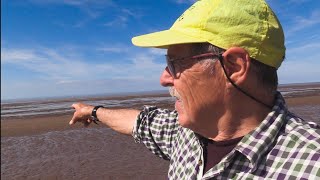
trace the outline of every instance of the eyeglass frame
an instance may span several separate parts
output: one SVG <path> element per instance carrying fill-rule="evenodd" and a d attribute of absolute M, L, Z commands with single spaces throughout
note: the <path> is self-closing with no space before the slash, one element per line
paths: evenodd
<path fill-rule="evenodd" d="M 218 58 L 220 62 L 223 58 L 222 53 L 216 54 L 218 53 L 209 52 L 207 53 L 199 54 L 197 55 L 189 56 L 178 58 L 170 58 L 169 55 L 165 55 L 166 57 L 167 66 L 170 74 L 175 78 L 177 78 L 174 65 L 173 62 L 175 62 L 185 60 L 190 60 L 197 59 L 201 58 L 210 57 L 210 56 Z"/>
<path fill-rule="evenodd" d="M 175 78 L 177 78 L 173 63 L 175 61 L 179 61 L 187 59 L 189 60 L 192 59 L 202 58 L 211 56 L 213 57 L 217 57 L 220 62 L 221 65 L 225 75 L 228 80 L 235 88 L 257 102 L 262 104 L 270 109 L 274 108 L 273 107 L 272 105 L 269 105 L 261 100 L 257 98 L 245 91 L 233 82 L 229 76 L 228 75 L 226 70 L 224 66 L 223 60 L 224 58 L 222 53 L 217 54 L 212 52 L 208 52 L 210 53 L 205 53 L 197 55 L 185 57 L 179 58 L 170 58 L 168 57 L 170 56 L 166 55 L 167 66 L 169 70 L 169 73 Z M 174 69 L 171 69 L 172 68 Z"/>

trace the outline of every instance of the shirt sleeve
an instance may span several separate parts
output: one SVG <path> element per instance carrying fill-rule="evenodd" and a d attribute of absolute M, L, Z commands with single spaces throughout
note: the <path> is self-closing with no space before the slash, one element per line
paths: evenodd
<path fill-rule="evenodd" d="M 160 109 L 154 106 L 145 106 L 138 116 L 136 122 L 134 126 L 132 135 L 133 135 L 135 142 L 139 143 L 143 143 L 150 151 L 161 158 L 166 160 L 170 160 L 172 152 L 174 140 L 177 134 L 178 124 L 178 115 L 176 111 L 171 111 L 167 109 Z"/>

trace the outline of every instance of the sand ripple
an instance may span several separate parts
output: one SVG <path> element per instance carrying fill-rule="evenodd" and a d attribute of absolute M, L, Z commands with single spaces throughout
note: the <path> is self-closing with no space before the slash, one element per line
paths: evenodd
<path fill-rule="evenodd" d="M 161 160 L 153 155 L 140 144 L 135 144 L 131 137 L 121 135 L 114 132 L 107 128 L 89 128 L 85 129 L 81 129 L 65 131 L 56 131 L 38 135 L 18 137 L 7 137 L 1 138 L 1 178 L 6 179 L 138 179 L 165 179 L 167 174 L 168 162 Z"/>

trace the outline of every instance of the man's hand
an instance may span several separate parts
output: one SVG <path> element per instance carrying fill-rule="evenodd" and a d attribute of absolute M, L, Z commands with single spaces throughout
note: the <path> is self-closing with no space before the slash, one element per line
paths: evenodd
<path fill-rule="evenodd" d="M 101 123 L 108 126 L 114 130 L 123 134 L 130 135 L 132 134 L 133 127 L 140 112 L 139 110 L 129 109 L 115 109 L 103 108 L 99 108 L 96 113 L 97 113 L 97 117 Z M 76 103 L 71 106 L 75 109 L 75 111 L 73 117 L 69 123 L 71 125 L 75 124 L 75 123 L 79 122 L 83 123 L 86 127 L 91 123 L 94 121 L 91 119 L 91 115 L 93 108 L 94 110 L 94 106 L 89 105 L 81 103 Z"/>
<path fill-rule="evenodd" d="M 89 105 L 81 103 L 74 103 L 76 104 L 72 104 L 72 106 L 75 110 L 73 117 L 69 123 L 71 125 L 75 124 L 75 123 L 79 122 L 83 123 L 85 127 L 90 126 L 88 125 L 92 122 L 91 115 L 92 111 L 94 107 L 94 106 Z"/>

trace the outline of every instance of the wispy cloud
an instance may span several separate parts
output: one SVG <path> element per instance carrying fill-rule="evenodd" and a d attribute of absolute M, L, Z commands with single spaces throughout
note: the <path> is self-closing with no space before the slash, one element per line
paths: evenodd
<path fill-rule="evenodd" d="M 107 22 L 103 24 L 104 26 L 113 27 L 126 27 L 128 23 L 128 21 L 132 18 L 137 19 L 143 16 L 143 15 L 140 11 L 136 10 L 130 10 L 126 8 L 120 7 L 116 8 L 120 10 L 118 10 L 118 15 L 113 19 L 112 20 Z"/>
<path fill-rule="evenodd" d="M 30 0 L 26 1 L 33 4 L 45 6 L 48 5 L 56 5 L 68 6 L 76 8 L 85 13 L 88 16 L 80 19 L 71 26 L 76 27 L 82 27 L 92 20 L 101 17 L 108 12 L 108 9 L 112 8 L 116 15 L 115 18 L 103 24 L 103 25 L 108 26 L 126 27 L 127 23 L 130 18 L 139 18 L 144 15 L 136 9 L 132 9 L 126 8 L 112 0 Z M 53 22 L 56 24 L 62 26 L 67 26 L 68 24 L 60 22 Z"/>
<path fill-rule="evenodd" d="M 29 0 L 31 3 L 39 5 L 65 5 L 80 9 L 82 11 L 89 15 L 92 18 L 96 18 L 100 16 L 103 12 L 103 10 L 109 7 L 113 7 L 117 5 L 111 0 L 89 0 L 91 1 L 85 0 Z"/>
<path fill-rule="evenodd" d="M 318 10 L 314 10 L 313 13 L 312 11 L 308 17 L 304 17 L 300 16 L 293 17 L 294 21 L 293 21 L 288 29 L 287 34 L 287 36 L 290 36 L 294 34 L 295 32 L 309 28 L 314 26 L 320 24 L 320 11 Z"/>
<path fill-rule="evenodd" d="M 297 44 L 299 47 L 302 43 L 303 47 L 304 45 L 313 44 L 319 42 L 320 42 L 320 34 L 314 34 L 310 33 L 306 36 L 303 36 L 303 37 L 300 35 L 295 36 L 297 37 L 291 36 L 291 38 L 289 37 L 286 41 L 286 46 L 289 47 L 297 47 Z"/>
<path fill-rule="evenodd" d="M 115 5 L 115 3 L 111 0 L 89 0 L 91 1 L 85 0 L 29 0 L 30 3 L 41 5 L 67 5 L 80 8 L 86 7 L 88 8 L 101 9 L 106 7 Z"/>
<path fill-rule="evenodd" d="M 125 58 L 128 61 L 111 61 L 106 60 L 93 63 L 91 57 L 86 56 L 82 46 L 78 48 L 74 47 L 61 49 L 55 48 L 23 48 L 25 49 L 3 47 L 1 50 L 1 63 L 4 68 L 8 64 L 30 72 L 30 74 L 36 74 L 37 79 L 30 78 L 28 82 L 21 80 L 11 80 L 6 77 L 2 77 L 1 96 L 5 98 L 15 98 L 49 96 L 72 95 L 106 93 L 153 90 L 161 88 L 159 84 L 159 77 L 165 66 L 165 62 L 159 52 L 153 51 L 143 51 L 131 50 L 126 54 L 121 55 L 122 60 Z M 107 49 L 107 51 L 120 52 L 122 49 Z M 86 49 L 89 51 L 99 48 Z M 161 58 L 161 62 L 156 60 Z M 82 51 L 77 50 L 82 49 Z"/>
<path fill-rule="evenodd" d="M 132 48 L 131 44 L 130 46 L 119 43 L 111 44 L 101 43 L 103 44 L 98 47 L 97 47 L 93 49 L 99 52 L 108 53 L 125 53 L 125 54 L 130 52 L 131 50 L 132 52 Z"/>
<path fill-rule="evenodd" d="M 154 48 L 150 48 L 152 49 L 149 49 L 149 53 L 154 55 L 158 55 L 162 56 L 166 55 L 167 49 Z"/>
<path fill-rule="evenodd" d="M 287 83 L 308 82 L 320 82 L 320 61 L 319 63 L 320 55 L 319 50 L 320 46 L 320 42 L 314 42 L 306 44 L 298 45 L 287 50 L 287 57 L 279 69 L 279 79 L 280 83 Z"/>
<path fill-rule="evenodd" d="M 1 64 L 11 64 L 17 66 L 22 67 L 31 71 L 42 74 L 42 78 L 47 79 L 47 78 L 52 79 L 66 79 L 73 78 L 78 76 L 82 76 L 82 74 L 86 72 L 88 65 L 80 61 L 74 60 L 74 57 L 65 55 L 64 56 L 62 52 L 58 52 L 52 49 L 45 48 L 37 49 L 13 49 L 3 48 L 1 54 Z"/>
<path fill-rule="evenodd" d="M 108 22 L 104 24 L 104 26 L 113 27 L 115 26 L 120 27 L 125 27 L 127 26 L 128 18 L 128 17 L 120 15 L 121 16 L 118 16 L 111 21 Z"/>
<path fill-rule="evenodd" d="M 180 4 L 192 4 L 198 0 L 174 0 L 175 3 Z"/>
<path fill-rule="evenodd" d="M 7 49 L 2 49 L 1 56 L 1 63 L 18 63 L 22 62 L 24 63 L 35 62 L 40 59 L 39 58 L 35 53 L 34 51 L 25 49 L 21 49 L 19 50 L 15 49 L 11 50 Z"/>
<path fill-rule="evenodd" d="M 100 51 L 108 53 L 124 53 L 128 52 L 128 49 L 124 47 L 100 47 L 96 49 L 98 50 L 96 51 Z"/>
<path fill-rule="evenodd" d="M 72 24 L 72 26 L 78 28 L 78 27 L 82 27 L 92 20 L 100 17 L 104 14 L 106 9 L 109 8 L 113 8 L 117 6 L 117 4 L 111 0 L 89 0 L 91 1 L 85 0 L 29 0 L 28 2 L 36 5 L 45 6 L 53 6 L 51 5 L 60 6 L 58 5 L 65 6 L 69 6 L 78 9 L 83 12 L 87 16 L 81 18 L 76 22 Z M 70 25 L 70 23 L 54 22 L 56 24 L 61 26 L 65 26 Z"/>
<path fill-rule="evenodd" d="M 120 10 L 122 15 L 123 14 L 136 18 L 139 18 L 143 16 L 142 12 L 136 9 L 135 10 L 131 10 L 127 8 L 121 8 Z"/>
<path fill-rule="evenodd" d="M 310 0 L 288 0 L 288 3 L 291 4 L 300 4 L 305 3 L 309 1 L 312 1 Z"/>
<path fill-rule="evenodd" d="M 298 57 L 298 58 L 306 54 L 309 54 L 304 58 L 307 58 L 311 56 L 319 56 L 320 59 L 320 53 L 318 53 L 320 48 L 320 42 L 309 42 L 311 43 L 307 43 L 291 48 L 290 47 L 287 51 L 287 53 L 294 57 Z M 300 56 L 297 56 L 298 55 Z"/>
<path fill-rule="evenodd" d="M 317 59 L 313 59 L 305 60 L 301 59 L 300 61 L 285 61 L 280 68 L 278 72 L 279 76 L 279 82 L 283 84 L 284 83 L 290 83 L 309 82 L 320 82 L 320 76 L 319 78 L 320 70 L 320 64 Z"/>
<path fill-rule="evenodd" d="M 103 61 L 95 64 L 90 63 L 91 59 L 83 53 L 78 52 L 78 53 L 49 48 L 27 49 L 18 49 L 2 48 L 1 57 L 1 64 L 10 64 L 27 69 L 27 70 L 41 74 L 43 79 L 55 80 L 58 82 L 66 82 L 75 81 L 81 79 L 96 79 L 103 76 L 108 75 L 109 78 L 128 78 L 152 76 L 159 76 L 164 63 L 158 63 L 154 60 L 160 55 L 156 55 L 149 52 L 139 53 L 135 53 L 121 54 L 123 60 L 125 58 L 129 60 L 126 62 Z M 117 53 L 123 52 L 123 48 L 103 48 L 102 51 Z"/>

